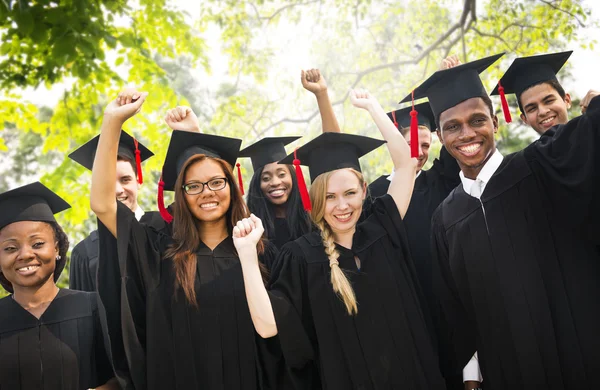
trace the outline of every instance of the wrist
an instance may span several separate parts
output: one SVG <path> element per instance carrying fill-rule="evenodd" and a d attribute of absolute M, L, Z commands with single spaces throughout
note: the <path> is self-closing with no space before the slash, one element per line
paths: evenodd
<path fill-rule="evenodd" d="M 321 90 L 314 92 L 315 95 L 317 99 L 329 98 L 328 97 L 328 93 L 327 88 L 322 88 Z"/>
<path fill-rule="evenodd" d="M 126 120 L 112 113 L 109 113 L 105 112 L 103 116 L 103 124 L 116 124 L 120 125 L 124 124 Z"/>

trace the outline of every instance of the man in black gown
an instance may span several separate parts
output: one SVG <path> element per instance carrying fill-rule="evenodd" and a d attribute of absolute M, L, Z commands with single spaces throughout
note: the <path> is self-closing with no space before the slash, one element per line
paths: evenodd
<path fill-rule="evenodd" d="M 137 168 L 141 162 L 151 157 L 153 153 L 127 133 L 122 130 L 119 147 L 118 156 L 116 186 L 116 197 L 124 204 L 135 213 L 136 218 L 142 223 L 163 225 L 163 221 L 158 212 L 144 212 L 138 204 L 138 191 L 141 184 L 141 174 Z M 98 231 L 94 230 L 73 248 L 69 271 L 69 288 L 84 291 L 96 291 L 96 277 L 98 266 Z M 91 171 L 99 137 L 98 135 L 69 155 L 70 158 Z"/>
<path fill-rule="evenodd" d="M 600 242 L 599 211 L 594 201 L 598 200 L 600 176 L 600 97 L 591 98 L 585 114 L 545 132 L 540 139 L 521 151 L 504 157 L 496 150 L 494 138 L 498 123 L 478 73 L 499 58 L 495 56 L 436 73 L 415 91 L 415 98 L 427 96 L 434 112 L 442 142 L 461 167 L 461 185 L 451 192 L 434 214 L 432 222 L 432 248 L 434 255 L 434 285 L 441 303 L 441 312 L 437 318 L 442 341 L 447 342 L 445 367 L 449 372 L 460 368 L 476 350 L 487 389 L 561 389 L 600 388 L 600 378 L 596 375 L 600 368 L 600 283 L 600 255 L 596 247 Z"/>

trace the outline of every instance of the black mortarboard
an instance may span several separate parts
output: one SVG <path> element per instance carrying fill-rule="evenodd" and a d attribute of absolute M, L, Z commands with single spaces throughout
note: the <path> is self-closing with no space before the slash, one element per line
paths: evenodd
<path fill-rule="evenodd" d="M 501 78 L 498 84 L 490 95 L 500 95 L 499 87 L 504 88 L 504 94 L 515 94 L 519 96 L 526 90 L 532 86 L 547 81 L 556 80 L 556 75 L 566 62 L 571 55 L 573 51 L 516 58 Z"/>
<path fill-rule="evenodd" d="M 364 136 L 348 134 L 327 132 L 320 135 L 296 150 L 296 154 L 302 165 L 308 166 L 311 180 L 324 173 L 330 171 L 343 168 L 351 168 L 361 171 L 359 162 L 359 158 L 385 143 L 385 141 Z M 280 163 L 291 164 L 295 158 L 293 153 L 280 161 Z"/>
<path fill-rule="evenodd" d="M 432 131 L 436 130 L 435 118 L 429 102 L 424 102 L 414 106 L 414 108 L 418 113 L 417 120 L 419 125 L 426 126 Z M 411 124 L 411 118 L 410 113 L 413 108 L 411 107 L 406 107 L 389 113 L 387 114 L 398 129 L 409 128 Z"/>
<path fill-rule="evenodd" d="M 22 221 L 33 221 L 56 222 L 54 215 L 71 207 L 70 205 L 55 193 L 39 182 L 35 182 L 0 194 L 0 229 L 11 223 Z"/>
<path fill-rule="evenodd" d="M 119 155 L 126 157 L 133 162 L 136 162 L 136 141 L 137 143 L 137 148 L 140 152 L 140 163 L 153 156 L 154 154 L 141 143 L 136 140 L 126 132 L 122 130 L 120 136 L 118 152 Z M 94 160 L 100 135 L 98 135 L 87 142 L 67 156 L 87 169 L 92 170 Z"/>
<path fill-rule="evenodd" d="M 302 137 L 299 136 L 290 136 L 288 137 L 270 137 L 264 138 L 257 142 L 247 147 L 239 152 L 239 157 L 250 157 L 251 159 L 253 170 L 257 171 L 268 164 L 281 160 L 286 157 L 287 154 L 285 148 L 286 145 Z"/>
<path fill-rule="evenodd" d="M 55 193 L 39 182 L 35 182 L 0 194 L 0 230 L 13 222 L 29 221 L 56 222 L 54 215 L 71 207 L 70 205 Z M 66 259 L 58 259 L 54 276 L 56 282 L 66 263 Z M 12 292 L 12 286 L 0 277 L 0 283 L 7 291 Z"/>
<path fill-rule="evenodd" d="M 238 157 L 242 140 L 240 139 L 193 132 L 175 130 L 172 134 L 164 164 L 162 174 L 162 179 L 164 183 L 164 190 L 173 191 L 176 180 L 183 165 L 192 155 L 203 154 L 212 157 L 223 159 L 233 167 Z"/>
<path fill-rule="evenodd" d="M 437 71 L 424 82 L 414 90 L 414 99 L 418 99 L 427 97 L 435 117 L 439 117 L 440 114 L 448 109 L 457 105 L 462 102 L 471 98 L 488 96 L 480 78 L 479 74 L 485 70 L 500 58 L 505 53 L 501 53 L 451 68 Z M 408 102 L 412 100 L 411 93 L 399 103 Z"/>

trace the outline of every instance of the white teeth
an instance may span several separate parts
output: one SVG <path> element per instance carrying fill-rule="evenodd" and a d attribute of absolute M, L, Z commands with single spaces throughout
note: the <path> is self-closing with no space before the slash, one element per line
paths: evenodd
<path fill-rule="evenodd" d="M 17 271 L 25 271 L 25 272 L 34 270 L 39 268 L 39 266 L 35 265 L 31 266 L 30 266 L 19 268 L 18 267 Z"/>
<path fill-rule="evenodd" d="M 552 116 L 554 117 L 551 117 L 542 121 L 541 124 L 545 124 L 550 122 L 556 117 Z"/>
<path fill-rule="evenodd" d="M 274 190 L 269 193 L 273 196 L 280 196 L 284 194 L 284 190 L 278 189 L 279 190 Z"/>
<path fill-rule="evenodd" d="M 480 144 L 472 144 L 470 145 L 464 146 L 459 148 L 460 150 L 468 153 L 472 153 L 476 151 L 480 148 Z"/>
<path fill-rule="evenodd" d="M 351 215 L 351 213 L 346 213 L 348 214 L 338 215 L 337 214 L 336 218 L 344 220 L 349 218 Z"/>
<path fill-rule="evenodd" d="M 215 202 L 213 203 L 209 203 L 201 204 L 200 208 L 209 208 L 216 207 L 217 205 L 217 203 Z"/>

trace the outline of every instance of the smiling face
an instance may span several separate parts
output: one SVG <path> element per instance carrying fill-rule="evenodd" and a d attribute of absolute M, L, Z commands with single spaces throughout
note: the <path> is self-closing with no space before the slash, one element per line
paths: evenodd
<path fill-rule="evenodd" d="M 362 207 L 366 194 L 366 183 L 362 183 L 354 172 L 348 169 L 339 169 L 331 173 L 327 180 L 325 199 L 325 208 L 323 217 L 332 230 L 335 236 L 345 233 L 353 232 L 362 212 Z"/>
<path fill-rule="evenodd" d="M 267 200 L 271 203 L 277 206 L 285 205 L 291 193 L 292 187 L 292 178 L 288 166 L 284 164 L 272 163 L 264 166 L 260 179 L 260 187 Z"/>
<path fill-rule="evenodd" d="M 136 179 L 132 164 L 128 161 L 122 160 L 117 160 L 116 181 L 116 199 L 126 205 L 130 210 L 134 211 L 138 208 L 137 198 L 140 185 Z"/>
<path fill-rule="evenodd" d="M 427 162 L 432 139 L 431 132 L 427 127 L 423 126 L 419 126 L 418 131 L 419 152 L 419 156 L 417 160 L 417 172 L 419 172 Z M 410 131 L 405 131 L 404 137 L 406 141 L 409 146 L 411 145 L 411 138 Z"/>
<path fill-rule="evenodd" d="M 481 169 L 496 150 L 494 135 L 498 129 L 498 118 L 492 115 L 489 107 L 482 98 L 471 98 L 441 113 L 439 120 L 440 129 L 438 135 L 448 152 L 456 159 L 464 175 L 468 178 L 475 179 Z"/>
<path fill-rule="evenodd" d="M 49 282 L 53 282 L 53 276 L 56 266 L 56 258 L 59 254 L 59 247 L 52 228 L 48 223 L 33 221 L 20 221 L 5 226 L 0 232 L 0 268 L 5 278 L 15 287 L 37 287 Z"/>
<path fill-rule="evenodd" d="M 540 134 L 542 134 L 552 127 L 558 124 L 564 124 L 568 122 L 568 110 L 571 104 L 571 99 L 569 94 L 565 94 L 564 100 L 560 95 L 559 92 L 548 83 L 541 83 L 528 89 L 521 94 L 519 100 L 523 109 L 521 116 L 522 120 Z"/>
<path fill-rule="evenodd" d="M 215 222 L 225 218 L 231 202 L 230 187 L 230 183 L 226 182 L 224 188 L 214 191 L 210 189 L 205 185 L 203 190 L 200 194 L 190 195 L 184 192 L 184 197 L 189 210 L 195 218 L 202 222 Z M 217 178 L 222 178 L 226 177 L 225 173 L 220 164 L 209 158 L 207 158 L 196 162 L 189 166 L 186 171 L 183 183 L 186 185 L 204 183 Z"/>

